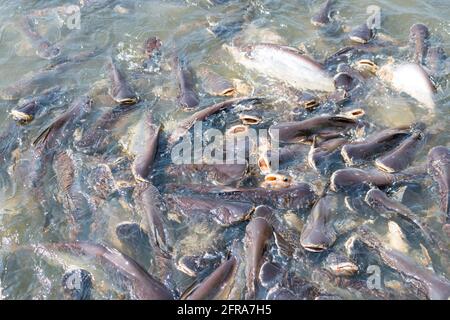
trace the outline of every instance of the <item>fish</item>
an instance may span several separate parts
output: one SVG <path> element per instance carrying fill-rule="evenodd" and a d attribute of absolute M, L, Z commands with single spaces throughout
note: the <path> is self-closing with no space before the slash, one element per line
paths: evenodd
<path fill-rule="evenodd" d="M 420 64 L 424 64 L 427 56 L 428 44 L 430 34 L 428 29 L 426 25 L 419 23 L 417 23 L 412 25 L 409 31 L 409 42 L 413 45 L 414 49 L 414 62 Z"/>
<path fill-rule="evenodd" d="M 88 127 L 84 128 L 80 138 L 74 142 L 75 148 L 85 154 L 100 154 L 105 152 L 111 145 L 111 132 L 125 117 L 139 108 L 138 103 L 132 106 L 126 105 L 118 105 L 104 112 L 93 124 Z"/>
<path fill-rule="evenodd" d="M 282 266 L 275 262 L 265 261 L 260 267 L 258 280 L 261 285 L 262 286 L 267 289 L 270 289 L 276 286 L 277 284 L 282 282 L 284 277 L 286 273 Z"/>
<path fill-rule="evenodd" d="M 128 254 L 132 258 L 138 263 L 144 267 L 148 265 L 151 261 L 154 253 L 150 244 L 149 236 L 145 230 L 136 222 L 125 221 L 116 225 L 115 231 L 116 235 L 119 240 L 124 253 Z"/>
<path fill-rule="evenodd" d="M 161 126 L 154 123 L 153 117 L 152 113 L 148 113 L 145 117 L 142 135 L 143 135 L 142 141 L 136 141 L 135 147 L 133 149 L 135 156 L 132 166 L 132 172 L 136 180 L 140 182 L 148 182 L 148 177 L 151 173 L 158 149 Z"/>
<path fill-rule="evenodd" d="M 375 209 L 379 212 L 383 213 L 387 212 L 394 213 L 401 218 L 413 224 L 417 228 L 421 231 L 421 235 L 427 240 L 429 244 L 436 245 L 438 241 L 434 233 L 427 224 L 421 221 L 417 215 L 413 213 L 410 209 L 401 203 L 390 198 L 382 191 L 375 188 L 371 188 L 366 194 L 365 198 L 365 202 L 371 207 Z"/>
<path fill-rule="evenodd" d="M 344 169 L 339 169 L 333 173 L 330 179 L 330 189 L 336 192 L 353 190 L 370 185 L 383 188 L 398 182 L 415 181 L 420 174 L 422 174 L 420 168 L 417 168 L 419 172 L 413 172 L 416 170 L 411 170 L 411 172 L 395 173 L 389 173 L 374 169 L 365 170 L 356 168 L 346 168 Z"/>
<path fill-rule="evenodd" d="M 337 236 L 332 224 L 334 212 L 331 206 L 332 196 L 326 195 L 318 200 L 313 207 L 308 217 L 301 233 L 300 243 L 305 250 L 312 252 L 321 252 L 331 247 L 336 240 Z"/>
<path fill-rule="evenodd" d="M 211 182 L 215 184 L 227 186 L 230 185 L 234 185 L 240 181 L 243 180 L 248 170 L 248 162 L 244 164 L 239 164 L 235 163 L 231 164 L 206 164 L 208 163 L 200 164 L 196 164 L 174 165 L 170 166 L 166 169 L 166 173 L 171 176 L 180 178 L 186 176 L 198 178 L 205 176 L 207 182 Z"/>
<path fill-rule="evenodd" d="M 175 57 L 173 61 L 179 88 L 178 103 L 182 108 L 187 110 L 191 110 L 198 106 L 200 102 L 199 98 L 195 90 L 195 83 L 193 79 L 193 75 L 189 68 L 181 62 L 179 58 Z"/>
<path fill-rule="evenodd" d="M 419 102 L 421 106 L 426 107 L 430 112 L 434 112 L 435 107 L 434 94 L 436 93 L 436 89 L 429 76 L 422 66 L 416 63 L 405 62 L 397 65 L 387 64 L 379 69 L 377 73 L 378 76 L 392 86 L 393 89 L 399 92 L 404 92 Z"/>
<path fill-rule="evenodd" d="M 408 279 L 413 279 L 412 283 L 420 290 L 426 293 L 427 297 L 432 300 L 447 300 L 450 296 L 450 280 L 438 275 L 431 270 L 419 265 L 409 256 L 397 250 L 388 247 L 382 244 L 375 234 L 369 230 L 366 226 L 358 228 L 358 232 L 359 238 L 368 246 L 377 250 L 384 263 L 401 274 Z"/>
<path fill-rule="evenodd" d="M 64 292 L 64 296 L 66 300 L 92 300 L 91 292 L 93 288 L 93 278 L 92 274 L 88 271 L 84 269 L 78 268 L 73 268 L 75 269 L 70 269 L 65 272 L 62 278 L 62 287 Z"/>
<path fill-rule="evenodd" d="M 443 71 L 445 71 L 445 66 L 448 58 L 444 50 L 441 46 L 436 46 L 428 49 L 426 60 L 426 65 L 428 66 L 430 75 L 433 76 L 440 76 Z"/>
<path fill-rule="evenodd" d="M 223 199 L 241 201 L 249 201 L 256 204 L 270 206 L 278 209 L 295 210 L 310 209 L 317 199 L 317 195 L 312 185 L 302 182 L 298 182 L 289 188 L 277 189 L 268 189 L 259 187 L 253 188 L 216 187 L 210 186 L 186 185 L 182 186 L 171 184 L 166 185 L 166 190 L 172 192 L 177 190 L 195 192 L 204 195 L 214 195 Z"/>
<path fill-rule="evenodd" d="M 263 174 L 268 174 L 277 169 L 278 168 L 273 168 L 276 162 L 279 167 L 283 166 L 287 164 L 291 161 L 299 159 L 302 155 L 306 153 L 308 146 L 301 144 L 293 144 L 278 148 L 277 150 L 266 150 L 264 149 L 259 152 L 258 157 L 257 163 L 259 168 Z"/>
<path fill-rule="evenodd" d="M 421 150 L 424 146 L 426 142 L 426 133 L 419 128 L 414 128 L 412 134 L 401 142 L 397 147 L 385 154 L 375 160 L 375 166 L 381 170 L 391 173 L 398 172 L 403 170 L 407 168 L 414 160 L 416 156 Z"/>
<path fill-rule="evenodd" d="M 291 187 L 293 185 L 293 181 L 291 177 L 286 175 L 270 173 L 264 177 L 264 181 L 261 183 L 261 187 L 269 189 L 282 189 Z"/>
<path fill-rule="evenodd" d="M 22 127 L 15 122 L 10 122 L 4 129 L 0 134 L 0 189 L 7 189 L 11 184 L 11 180 L 7 168 L 9 164 L 13 158 L 13 153 L 19 146 L 21 141 L 22 135 Z"/>
<path fill-rule="evenodd" d="M 282 143 L 307 143 L 311 141 L 314 136 L 327 139 L 341 137 L 347 132 L 361 125 L 361 121 L 352 116 L 340 115 L 321 115 L 301 121 L 289 122 L 283 122 L 270 126 L 269 131 L 270 138 L 277 140 Z"/>
<path fill-rule="evenodd" d="M 322 3 L 322 4 L 318 10 L 311 18 L 311 23 L 315 26 L 322 27 L 330 23 L 330 18 L 332 7 L 334 0 L 326 0 L 326 1 Z"/>
<path fill-rule="evenodd" d="M 123 72 L 117 67 L 116 63 L 112 57 L 110 57 L 107 62 L 106 66 L 111 83 L 110 87 L 108 92 L 112 99 L 118 103 L 124 105 L 132 105 L 138 102 L 139 98 L 134 91 L 127 81 L 125 76 Z"/>
<path fill-rule="evenodd" d="M 67 111 L 63 113 L 46 128 L 39 135 L 34 141 L 32 145 L 45 149 L 51 149 L 63 144 L 63 141 L 69 136 L 73 129 L 73 126 L 79 122 L 85 115 L 91 111 L 92 105 L 92 100 L 88 95 L 84 95 L 74 101 L 69 107 Z"/>
<path fill-rule="evenodd" d="M 62 74 L 76 66 L 87 61 L 91 58 L 94 57 L 103 52 L 104 48 L 96 48 L 95 50 L 82 52 L 70 57 L 60 57 L 48 65 L 36 71 L 32 71 L 26 74 L 20 79 L 8 86 L 0 89 L 0 99 L 5 100 L 16 100 L 34 94 L 36 94 L 57 84 Z"/>
<path fill-rule="evenodd" d="M 194 286 L 187 289 L 183 294 L 181 298 L 183 300 L 223 300 L 227 299 L 232 289 L 239 264 L 238 259 L 234 256 L 232 256 L 225 261 L 214 271 L 202 281 Z"/>
<path fill-rule="evenodd" d="M 236 90 L 233 84 L 228 80 L 223 77 L 217 73 L 205 67 L 201 67 L 198 72 L 199 76 L 202 80 L 202 86 L 205 92 L 211 95 L 216 96 L 232 96 L 236 94 Z"/>
<path fill-rule="evenodd" d="M 204 196 L 181 195 L 172 194 L 167 195 L 168 201 L 173 204 L 174 207 L 178 209 L 181 214 L 187 217 L 198 214 L 201 214 L 209 216 L 222 226 L 228 226 L 236 224 L 249 219 L 254 210 L 254 206 L 251 202 L 239 201 L 235 201 Z"/>
<path fill-rule="evenodd" d="M 11 110 L 11 115 L 14 120 L 19 124 L 23 125 L 31 123 L 43 110 L 47 106 L 56 102 L 60 99 L 63 92 L 62 88 L 59 86 L 55 86 L 44 91 L 36 96 L 25 99 L 18 104 L 15 108 Z"/>
<path fill-rule="evenodd" d="M 366 22 L 364 22 L 364 23 L 352 29 L 348 35 L 350 39 L 351 40 L 358 43 L 364 44 L 370 41 L 375 35 L 374 29 L 370 28 Z"/>
<path fill-rule="evenodd" d="M 71 240 L 85 240 L 88 238 L 90 231 L 90 225 L 92 221 L 92 212 L 88 200 L 83 192 L 83 187 L 80 183 L 79 178 L 79 174 L 73 154 L 70 150 L 63 150 L 55 155 L 53 164 L 53 168 L 56 174 L 57 183 L 62 199 L 62 204 L 66 212 L 69 216 L 68 219 L 70 226 L 70 230 L 69 231 Z"/>
<path fill-rule="evenodd" d="M 308 155 L 308 163 L 311 168 L 323 175 L 327 175 L 331 172 L 334 171 L 337 166 L 339 166 L 340 154 L 341 154 L 340 147 L 347 143 L 349 141 L 345 138 L 337 138 L 333 139 L 327 140 L 321 143 L 316 143 L 315 138 Z"/>
<path fill-rule="evenodd" d="M 256 299 L 257 281 L 259 277 L 260 270 L 263 260 L 263 254 L 266 248 L 268 241 L 272 238 L 273 232 L 273 228 L 269 221 L 272 212 L 270 208 L 265 206 L 259 206 L 255 209 L 254 216 L 247 225 L 244 238 L 246 262 L 246 267 L 245 272 L 247 285 L 245 299 Z"/>
<path fill-rule="evenodd" d="M 300 90 L 313 90 L 325 92 L 331 92 L 335 90 L 334 86 L 333 79 L 326 71 L 322 65 L 311 58 L 300 53 L 297 49 L 289 47 L 272 44 L 266 44 L 262 44 L 248 45 L 240 47 L 227 47 L 230 52 L 236 61 L 249 69 L 254 70 L 267 76 L 283 82 L 290 86 Z"/>
<path fill-rule="evenodd" d="M 36 50 L 36 54 L 41 58 L 50 60 L 58 57 L 61 53 L 61 48 L 55 44 L 52 44 L 38 33 L 35 26 L 36 24 L 29 15 L 25 15 L 19 19 L 20 29 L 25 36 L 29 39 L 32 45 Z"/>
<path fill-rule="evenodd" d="M 450 199 L 449 195 L 450 189 L 450 149 L 446 147 L 442 146 L 436 146 L 431 149 L 428 154 L 427 159 L 427 168 L 429 174 L 437 184 L 439 192 L 440 200 L 440 210 L 446 214 L 446 223 L 448 231 L 450 231 Z"/>
<path fill-rule="evenodd" d="M 359 164 L 365 161 L 369 161 L 381 154 L 390 151 L 410 135 L 408 128 L 388 128 L 370 136 L 363 141 L 347 144 L 342 147 L 341 152 L 342 157 L 348 165 L 354 165 Z"/>
<path fill-rule="evenodd" d="M 145 58 L 143 65 L 144 68 L 147 69 L 151 70 L 155 70 L 155 71 L 160 69 L 159 62 L 160 64 L 161 54 L 161 49 L 162 43 L 160 39 L 154 36 L 152 36 L 147 39 L 144 44 L 144 49 L 143 51 Z"/>
<path fill-rule="evenodd" d="M 144 217 L 144 221 L 146 221 L 147 230 L 151 238 L 151 242 L 153 245 L 164 253 L 169 253 L 172 251 L 171 246 L 171 236 L 168 229 L 168 222 L 164 213 L 165 204 L 158 189 L 154 185 L 147 183 L 143 183 L 139 188 L 136 201 Z"/>
<path fill-rule="evenodd" d="M 196 112 L 187 118 L 181 121 L 180 123 L 169 137 L 168 140 L 169 144 L 172 144 L 176 142 L 182 137 L 184 137 L 187 133 L 194 125 L 198 121 L 203 121 L 212 115 L 220 111 L 232 108 L 239 105 L 246 104 L 260 103 L 263 100 L 260 98 L 252 98 L 244 97 L 242 98 L 234 98 L 221 102 L 212 105 L 204 108 Z"/>
<path fill-rule="evenodd" d="M 90 242 L 81 241 L 79 242 L 74 242 L 50 244 L 43 245 L 46 249 L 60 250 L 93 258 L 109 266 L 115 271 L 129 281 L 131 285 L 132 292 L 138 300 L 172 300 L 173 296 L 167 287 L 142 268 L 136 261 L 114 248 L 108 247 L 104 245 Z"/>

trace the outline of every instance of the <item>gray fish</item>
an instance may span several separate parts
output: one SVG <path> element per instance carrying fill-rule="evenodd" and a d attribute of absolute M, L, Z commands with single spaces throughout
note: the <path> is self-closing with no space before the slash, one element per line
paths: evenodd
<path fill-rule="evenodd" d="M 61 59 L 39 70 L 30 72 L 26 74 L 20 79 L 14 83 L 4 88 L 0 89 L 0 99 L 7 100 L 16 100 L 42 91 L 49 88 L 53 85 L 57 85 L 61 74 L 86 61 L 104 51 L 104 47 L 90 51 L 82 52 L 74 56 Z"/>
<path fill-rule="evenodd" d="M 86 270 L 77 268 L 78 269 L 71 269 L 65 272 L 62 278 L 62 286 L 64 291 L 64 295 L 66 300 L 91 300 L 91 293 L 93 285 L 93 277 L 91 273 Z"/>
<path fill-rule="evenodd" d="M 210 116 L 222 110 L 225 110 L 241 104 L 249 104 L 261 102 L 262 98 L 249 98 L 245 97 L 243 98 L 235 98 L 211 105 L 196 112 L 186 119 L 181 122 L 170 136 L 168 140 L 171 145 L 176 142 L 188 132 L 190 128 L 192 128 L 197 121 L 204 121 Z"/>
<path fill-rule="evenodd" d="M 434 232 L 430 229 L 428 225 L 424 223 L 407 207 L 401 203 L 394 200 L 388 197 L 385 193 L 380 190 L 373 188 L 367 192 L 365 199 L 366 203 L 373 208 L 382 213 L 387 212 L 392 212 L 394 213 L 403 219 L 410 222 L 416 226 L 420 230 L 423 237 L 431 244 L 436 244 L 436 237 L 434 237 Z"/>
<path fill-rule="evenodd" d="M 165 205 L 157 188 L 150 184 L 141 184 L 141 190 L 138 191 L 137 199 L 137 203 L 144 215 L 148 231 L 151 237 L 151 243 L 165 253 L 169 253 L 171 250 L 171 237 L 168 230 L 168 222 L 164 214 Z"/>
<path fill-rule="evenodd" d="M 330 22 L 330 16 L 334 0 L 326 0 L 319 8 L 317 13 L 313 15 L 311 19 L 311 23 L 315 26 L 322 27 L 326 25 Z"/>
<path fill-rule="evenodd" d="M 181 299 L 192 300 L 222 300 L 227 299 L 234 283 L 235 277 L 239 264 L 236 257 L 232 256 L 222 264 L 200 283 L 192 288 L 190 288 L 183 294 Z"/>
<path fill-rule="evenodd" d="M 122 249 L 124 249 L 124 253 L 126 253 L 137 262 L 143 266 L 147 266 L 152 259 L 151 254 L 155 253 L 151 249 L 149 236 L 147 233 L 138 223 L 125 221 L 127 222 L 122 222 L 117 225 L 115 230 L 117 238 L 118 238 L 121 244 Z"/>
<path fill-rule="evenodd" d="M 127 81 L 125 76 L 121 70 L 117 66 L 115 61 L 110 57 L 106 66 L 108 71 L 109 76 L 111 83 L 109 90 L 109 94 L 113 100 L 120 104 L 127 105 L 132 105 L 138 102 L 139 98 L 138 97 Z"/>
<path fill-rule="evenodd" d="M 173 298 L 172 294 L 165 286 L 146 271 L 132 259 L 116 249 L 107 247 L 100 244 L 85 242 L 74 242 L 70 243 L 65 243 L 49 245 L 45 245 L 46 248 L 59 250 L 63 250 L 97 259 L 101 262 L 109 266 L 130 282 L 133 292 L 137 299 L 144 300 L 172 300 Z"/>
<path fill-rule="evenodd" d="M 439 192 L 440 198 L 440 209 L 447 215 L 446 222 L 448 230 L 450 232 L 450 198 L 449 194 L 450 190 L 450 149 L 446 147 L 442 146 L 438 146 L 431 149 L 428 154 L 428 171 L 430 175 L 438 185 Z"/>
<path fill-rule="evenodd" d="M 220 75 L 213 71 L 205 67 L 204 67 L 199 70 L 199 75 L 202 80 L 202 86 L 205 91 L 206 92 L 211 95 L 218 96 L 233 96 L 236 90 L 233 84 L 229 81 Z"/>
<path fill-rule="evenodd" d="M 69 137 L 73 129 L 73 126 L 83 118 L 85 114 L 90 113 L 92 106 L 92 101 L 89 96 L 85 95 L 74 101 L 67 111 L 60 115 L 52 124 L 42 131 L 40 135 L 34 140 L 33 145 L 37 146 L 41 146 L 45 149 L 52 148 L 62 144 L 65 139 Z"/>
<path fill-rule="evenodd" d="M 132 165 L 132 172 L 134 176 L 137 181 L 146 182 L 152 170 L 158 148 L 159 142 L 158 144 L 161 127 L 160 125 L 156 125 L 153 120 L 153 116 L 150 112 L 146 117 L 144 128 L 144 141 L 142 141 L 143 146 L 136 154 L 135 158 Z"/>
<path fill-rule="evenodd" d="M 80 183 L 75 161 L 71 152 L 67 151 L 62 151 L 55 155 L 53 165 L 56 176 L 57 183 L 62 199 L 62 203 L 65 210 L 69 216 L 68 219 L 71 229 L 69 230 L 71 240 L 86 240 L 89 236 L 92 213 L 90 209 L 89 203 L 86 197 L 83 193 L 83 188 Z"/>
<path fill-rule="evenodd" d="M 398 146 L 400 142 L 410 135 L 410 131 L 406 128 L 398 128 L 394 129 L 386 129 L 372 135 L 367 138 L 363 141 L 344 145 L 341 150 L 341 154 L 346 163 L 350 165 L 358 164 L 364 161 L 370 160 L 382 153 L 387 152 Z"/>
<path fill-rule="evenodd" d="M 36 96 L 29 98 L 19 102 L 18 106 L 14 108 L 11 112 L 12 118 L 20 124 L 27 124 L 33 121 L 37 115 L 41 113 L 45 107 L 56 102 L 61 96 L 63 91 L 62 91 L 61 87 L 57 86 L 51 88 L 44 91 L 40 94 Z"/>
<path fill-rule="evenodd" d="M 286 122 L 273 125 L 269 128 L 269 133 L 272 139 L 276 139 L 278 137 L 279 142 L 286 143 L 310 142 L 314 136 L 325 138 L 335 138 L 341 136 L 350 130 L 358 127 L 362 123 L 353 117 L 341 115 L 323 115 L 301 121 L 293 122 Z"/>
<path fill-rule="evenodd" d="M 336 240 L 337 236 L 333 226 L 332 225 L 332 218 L 334 214 L 332 209 L 330 206 L 332 197 L 327 195 L 321 198 L 317 201 L 308 217 L 301 234 L 300 242 L 303 248 L 312 252 L 321 252 L 332 246 Z"/>
<path fill-rule="evenodd" d="M 245 245 L 246 265 L 246 270 L 245 268 L 247 286 L 246 299 L 255 299 L 256 297 L 257 280 L 259 276 L 260 269 L 263 261 L 263 254 L 267 244 L 271 237 L 272 237 L 273 231 L 272 225 L 268 221 L 272 213 L 270 208 L 264 206 L 260 206 L 255 209 L 254 216 L 247 226 L 244 241 Z"/>
<path fill-rule="evenodd" d="M 330 179 L 330 189 L 335 192 L 340 191 L 348 191 L 357 189 L 366 186 L 371 185 L 383 188 L 398 182 L 415 181 L 420 174 L 422 174 L 420 167 L 417 172 L 413 172 L 416 170 L 411 170 L 411 172 L 398 173 L 394 174 L 373 169 L 365 170 L 354 168 L 347 168 L 345 169 L 339 169 L 333 173 Z"/>
<path fill-rule="evenodd" d="M 335 161 L 340 159 L 340 152 L 339 148 L 346 143 L 348 140 L 344 138 L 334 138 L 336 139 L 331 139 L 319 144 L 314 141 L 308 154 L 308 165 L 318 172 L 323 175 L 328 175 L 335 167 L 339 165 L 339 161 Z"/>
<path fill-rule="evenodd" d="M 36 49 L 36 53 L 40 58 L 47 59 L 53 59 L 59 56 L 62 50 L 55 44 L 51 44 L 48 40 L 44 38 L 37 32 L 34 21 L 29 16 L 25 16 L 20 19 L 20 28 L 24 34 L 28 37 L 32 45 Z"/>
<path fill-rule="evenodd" d="M 254 209 L 253 203 L 248 202 L 227 200 L 214 198 L 212 197 L 184 195 L 174 195 L 172 194 L 167 197 L 173 204 L 184 216 L 188 217 L 194 214 L 199 214 L 209 215 L 218 223 L 223 226 L 229 226 L 249 219 Z"/>
<path fill-rule="evenodd" d="M 298 210 L 310 208 L 317 200 L 317 195 L 312 185 L 305 183 L 297 183 L 288 188 L 278 189 L 254 188 L 241 188 L 219 187 L 191 185 L 187 186 L 172 185 L 167 185 L 167 191 L 173 192 L 176 190 L 187 190 L 199 193 L 200 194 L 216 195 L 222 199 L 241 201 L 250 201 L 254 204 L 271 206 L 275 208 L 289 210 Z"/>
<path fill-rule="evenodd" d="M 428 51 L 426 62 L 428 67 L 430 71 L 430 74 L 434 76 L 439 76 L 445 69 L 446 64 L 445 63 L 447 60 L 447 56 L 444 50 L 441 46 L 436 46 L 438 47 L 431 47 Z"/>
<path fill-rule="evenodd" d="M 376 159 L 375 163 L 376 167 L 384 171 L 391 173 L 398 172 L 403 170 L 407 168 L 414 160 L 416 156 L 421 150 L 424 146 L 426 141 L 426 136 L 423 130 L 418 129 L 414 129 L 411 135 L 402 141 L 397 147 L 386 154 Z"/>
<path fill-rule="evenodd" d="M 431 270 L 419 265 L 410 257 L 401 252 L 387 247 L 381 243 L 377 236 L 365 227 L 358 228 L 359 237 L 366 245 L 377 250 L 384 263 L 404 276 L 408 279 L 413 279 L 413 285 L 417 286 L 419 290 L 424 291 L 429 299 L 434 300 L 447 300 L 450 296 L 450 281 L 438 275 Z"/>
<path fill-rule="evenodd" d="M 129 114 L 138 109 L 139 105 L 118 105 L 102 114 L 95 122 L 88 127 L 84 128 L 80 139 L 74 142 L 76 149 L 86 154 L 100 154 L 105 152 L 111 145 L 111 132 L 117 124 Z"/>
<path fill-rule="evenodd" d="M 364 44 L 368 42 L 373 38 L 375 34 L 373 29 L 369 28 L 366 22 L 364 22 L 364 23 L 357 27 L 353 28 L 349 34 L 350 41 L 351 40 L 355 42 Z"/>
<path fill-rule="evenodd" d="M 259 277 L 258 281 L 264 288 L 269 289 L 273 288 L 279 283 L 281 283 L 286 273 L 282 266 L 277 263 L 271 262 L 266 260 L 261 266 L 259 272 Z"/>
<path fill-rule="evenodd" d="M 414 61 L 420 64 L 424 64 L 427 54 L 429 37 L 430 35 L 428 28 L 424 24 L 416 23 L 410 27 L 409 40 L 414 48 Z"/>
<path fill-rule="evenodd" d="M 189 110 L 194 109 L 200 102 L 197 94 L 194 89 L 195 88 L 195 84 L 193 79 L 193 75 L 189 68 L 188 68 L 180 62 L 179 58 L 175 56 L 174 61 L 175 69 L 176 73 L 176 77 L 178 82 L 179 88 L 178 102 L 183 109 Z"/>

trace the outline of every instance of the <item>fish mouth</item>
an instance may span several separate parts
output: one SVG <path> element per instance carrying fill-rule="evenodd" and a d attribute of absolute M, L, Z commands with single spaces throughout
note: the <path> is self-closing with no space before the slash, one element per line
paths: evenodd
<path fill-rule="evenodd" d="M 310 99 L 312 100 L 305 101 L 303 104 L 304 108 L 308 110 L 316 108 L 319 104 L 319 102 L 315 99 Z"/>
<path fill-rule="evenodd" d="M 138 98 L 132 98 L 128 97 L 126 98 L 122 98 L 116 99 L 116 103 L 117 102 L 122 105 L 133 105 L 137 103 L 138 102 Z"/>
<path fill-rule="evenodd" d="M 356 119 L 357 119 L 365 115 L 365 111 L 363 109 L 357 108 L 358 109 L 354 109 L 347 112 L 341 114 L 349 118 Z"/>
<path fill-rule="evenodd" d="M 235 88 L 231 87 L 233 88 L 228 88 L 224 90 L 221 93 L 220 91 L 220 95 L 225 96 L 234 96 L 236 92 Z"/>
<path fill-rule="evenodd" d="M 244 114 L 245 115 L 240 115 L 239 118 L 245 126 L 246 125 L 255 125 L 261 123 L 262 119 L 258 117 Z"/>
<path fill-rule="evenodd" d="M 261 187 L 269 189 L 273 189 L 276 190 L 288 188 L 293 185 L 292 184 L 292 179 L 291 177 L 280 174 L 268 174 L 265 178 L 263 184 L 262 182 Z"/>
<path fill-rule="evenodd" d="M 239 135 L 247 133 L 249 128 L 245 125 L 236 125 L 227 130 L 226 135 Z"/>
<path fill-rule="evenodd" d="M 377 73 L 379 69 L 378 65 L 376 64 L 372 61 L 368 59 L 363 59 L 356 61 L 355 66 L 358 70 L 365 72 L 368 72 L 373 75 L 377 74 Z"/>
<path fill-rule="evenodd" d="M 271 169 L 270 168 L 270 163 L 269 159 L 265 156 L 260 156 L 260 158 L 258 160 L 258 166 L 261 171 L 263 174 L 267 174 L 270 173 Z"/>
<path fill-rule="evenodd" d="M 343 262 L 345 263 L 341 263 L 334 265 L 330 266 L 330 268 L 336 275 L 345 276 L 350 276 L 354 274 L 359 270 L 358 266 L 353 263 L 349 262 Z"/>
<path fill-rule="evenodd" d="M 321 244 L 306 244 L 308 245 L 303 245 L 303 248 L 308 251 L 310 252 L 314 252 L 316 253 L 325 251 L 328 248 L 325 245 Z"/>
<path fill-rule="evenodd" d="M 18 110 L 12 110 L 11 113 L 11 115 L 15 121 L 19 122 L 21 124 L 26 124 L 31 122 L 34 118 L 32 115 L 22 112 Z"/>

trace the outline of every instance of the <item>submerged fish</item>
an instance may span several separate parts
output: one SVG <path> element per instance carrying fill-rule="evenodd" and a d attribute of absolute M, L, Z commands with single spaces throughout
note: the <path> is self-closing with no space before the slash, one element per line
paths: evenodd
<path fill-rule="evenodd" d="M 446 219 L 447 231 L 450 235 L 450 149 L 446 147 L 442 146 L 438 146 L 431 149 L 428 154 L 428 172 L 437 183 L 438 184 L 440 199 L 440 209 L 446 214 L 447 218 Z"/>
<path fill-rule="evenodd" d="M 64 292 L 65 298 L 68 300 L 91 300 L 91 292 L 93 285 L 93 277 L 91 273 L 86 270 L 77 268 L 78 269 L 71 269 L 65 272 L 62 278 L 62 285 Z"/>
<path fill-rule="evenodd" d="M 335 89 L 332 77 L 328 75 L 323 66 L 309 57 L 300 53 L 297 49 L 273 44 L 258 44 L 254 45 L 248 45 L 240 48 L 234 47 L 228 47 L 236 61 L 248 68 L 254 70 L 285 83 L 297 89 L 313 90 L 331 92 Z"/>
<path fill-rule="evenodd" d="M 65 243 L 44 245 L 45 248 L 49 248 L 51 250 L 61 250 L 90 257 L 96 259 L 109 266 L 119 274 L 123 276 L 131 284 L 132 292 L 139 300 L 172 300 L 173 298 L 172 294 L 165 286 L 146 271 L 132 259 L 116 249 L 107 247 L 100 244 L 85 242 L 73 242 L 71 243 Z"/>
<path fill-rule="evenodd" d="M 432 112 L 434 112 L 435 105 L 434 96 L 436 89 L 434 85 L 431 81 L 426 71 L 419 65 L 415 63 L 403 63 L 396 65 L 392 65 L 388 64 L 382 67 L 377 71 L 380 78 L 387 82 L 396 90 L 408 94 Z"/>
<path fill-rule="evenodd" d="M 145 116 L 143 127 L 141 132 L 137 133 L 139 137 L 142 137 L 139 142 L 135 137 L 135 142 L 130 150 L 135 156 L 132 166 L 132 173 L 137 181 L 146 182 L 152 170 L 158 148 L 158 143 L 161 126 L 154 124 L 153 115 L 150 113 Z"/>
<path fill-rule="evenodd" d="M 178 57 L 174 57 L 174 61 L 176 76 L 178 82 L 179 88 L 178 102 L 182 108 L 189 110 L 194 109 L 200 102 L 197 94 L 194 89 L 195 88 L 195 84 L 193 79 L 193 75 L 189 68 L 182 63 Z"/>
<path fill-rule="evenodd" d="M 229 81 L 220 75 L 213 71 L 205 67 L 204 67 L 199 70 L 199 75 L 202 79 L 202 84 L 203 88 L 207 93 L 211 95 L 222 96 L 233 96 L 236 92 L 234 85 Z"/>

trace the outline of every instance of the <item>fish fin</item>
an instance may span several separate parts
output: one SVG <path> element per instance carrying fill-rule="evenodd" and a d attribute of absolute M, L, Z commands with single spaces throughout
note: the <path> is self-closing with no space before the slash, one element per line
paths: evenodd
<path fill-rule="evenodd" d="M 12 186 L 12 182 L 9 175 L 5 169 L 1 168 L 0 169 L 0 190 L 7 190 Z"/>
<path fill-rule="evenodd" d="M 273 233 L 276 245 L 277 245 L 279 252 L 282 255 L 290 257 L 293 255 L 294 250 L 291 244 L 281 236 L 278 232 L 274 231 Z"/>
<path fill-rule="evenodd" d="M 37 138 L 33 141 L 32 145 L 35 146 L 42 144 L 44 144 L 47 140 L 50 133 L 53 128 L 53 124 L 52 124 L 41 132 Z"/>
<path fill-rule="evenodd" d="M 194 292 L 197 288 L 201 282 L 199 278 L 197 278 L 184 290 L 180 297 L 180 300 L 187 300 L 190 294 Z"/>

